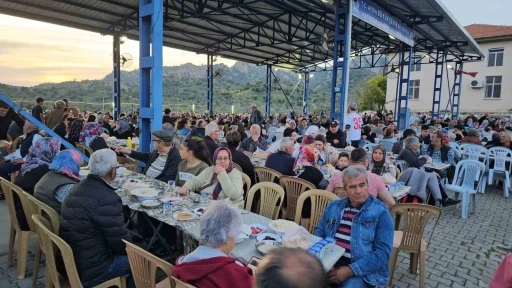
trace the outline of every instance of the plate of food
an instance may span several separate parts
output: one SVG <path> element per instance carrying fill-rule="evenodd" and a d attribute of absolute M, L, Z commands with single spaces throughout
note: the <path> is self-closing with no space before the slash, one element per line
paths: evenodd
<path fill-rule="evenodd" d="M 175 204 L 178 204 L 182 202 L 182 198 L 180 197 L 167 197 L 159 199 L 163 202 Z"/>
<path fill-rule="evenodd" d="M 257 236 L 264 232 L 267 228 L 266 226 L 261 224 L 255 223 L 249 225 L 251 232 L 251 236 Z"/>
<path fill-rule="evenodd" d="M 280 243 L 282 242 L 282 238 L 276 234 L 272 233 L 261 233 L 261 234 L 256 237 L 258 238 L 256 238 L 258 242 L 267 241 L 265 240 L 275 241 Z"/>
<path fill-rule="evenodd" d="M 173 216 L 176 220 L 185 221 L 192 220 L 196 218 L 197 217 L 194 213 L 190 212 L 187 212 L 182 211 L 178 212 L 175 212 L 173 215 Z"/>
<path fill-rule="evenodd" d="M 292 221 L 285 220 L 281 219 L 277 219 L 270 222 L 269 227 L 273 230 L 277 232 L 277 235 L 281 236 L 285 233 L 294 230 L 297 226 L 298 228 L 298 224 Z"/>
<path fill-rule="evenodd" d="M 152 188 L 138 188 L 131 191 L 131 193 L 132 195 L 137 196 L 140 201 L 149 200 L 153 200 L 157 195 L 158 197 L 158 191 Z"/>
<path fill-rule="evenodd" d="M 199 215 L 197 216 L 202 216 L 202 215 L 206 210 L 208 208 L 204 207 L 201 207 L 194 209 L 194 214 Z"/>

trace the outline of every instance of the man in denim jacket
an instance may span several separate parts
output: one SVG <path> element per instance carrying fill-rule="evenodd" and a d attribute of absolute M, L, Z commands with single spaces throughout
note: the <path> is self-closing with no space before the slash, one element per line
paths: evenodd
<path fill-rule="evenodd" d="M 335 284 L 339 287 L 366 287 L 383 286 L 387 284 L 389 276 L 388 263 L 392 249 L 394 232 L 393 221 L 386 205 L 368 192 L 368 173 L 364 167 L 359 165 L 349 167 L 344 171 L 343 184 L 348 197 L 333 201 L 327 207 L 322 218 L 316 228 L 315 235 L 323 238 L 332 237 L 336 239 L 336 245 L 343 247 L 347 250 L 328 274 L 330 284 Z"/>

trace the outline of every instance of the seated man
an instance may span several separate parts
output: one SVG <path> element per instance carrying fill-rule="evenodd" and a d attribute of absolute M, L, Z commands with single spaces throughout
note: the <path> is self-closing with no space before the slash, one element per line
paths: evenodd
<path fill-rule="evenodd" d="M 339 125 L 338 121 L 335 120 L 330 123 L 329 132 L 328 130 L 326 134 L 326 141 L 332 145 L 332 147 L 339 148 L 344 148 L 347 146 L 345 134 L 342 130 L 339 129 Z"/>
<path fill-rule="evenodd" d="M 255 183 L 255 176 L 254 167 L 250 159 L 247 155 L 242 152 L 238 151 L 241 141 L 241 134 L 237 131 L 229 131 L 226 136 L 227 146 L 231 153 L 233 162 L 240 166 L 240 168 L 243 170 L 241 171 L 251 178 L 251 183 Z"/>
<path fill-rule="evenodd" d="M 410 138 L 413 137 L 415 137 L 416 134 L 415 133 L 412 129 L 407 129 L 403 131 L 403 136 L 402 140 L 398 141 L 393 144 L 392 149 L 393 154 L 400 154 L 400 153 L 405 147 L 405 141 Z"/>
<path fill-rule="evenodd" d="M 104 282 L 117 277 L 131 274 L 129 263 L 123 240 L 131 241 L 131 237 L 125 225 L 122 203 L 114 188 L 109 185 L 116 177 L 117 158 L 115 153 L 109 149 L 102 149 L 93 153 L 89 163 L 90 173 L 87 178 L 73 186 L 67 195 L 62 205 L 61 210 L 59 236 L 68 243 L 72 250 L 78 273 L 84 287 L 94 287 Z M 127 287 L 135 287 L 133 280 L 130 276 L 127 280 Z"/>
<path fill-rule="evenodd" d="M 213 161 L 213 156 L 218 147 L 217 142 L 221 139 L 219 126 L 218 126 L 216 122 L 213 121 L 207 125 L 204 130 L 205 130 L 205 136 L 203 140 L 208 149 L 209 153 L 209 158 L 210 156 Z"/>
<path fill-rule="evenodd" d="M 450 168 L 436 172 L 439 176 L 441 178 L 449 177 L 451 180 L 455 171 L 455 165 L 456 167 L 454 150 L 447 146 L 442 144 L 442 137 L 443 137 L 441 132 L 436 132 L 431 135 L 431 143 L 427 149 L 427 154 L 432 158 L 432 162 L 439 163 L 450 164 L 451 166 Z"/>
<path fill-rule="evenodd" d="M 244 151 L 250 152 L 252 153 L 256 151 L 258 149 L 265 151 L 268 147 L 267 140 L 261 136 L 261 128 L 259 125 L 253 124 L 250 129 L 251 137 L 246 138 L 244 141 L 242 141 L 240 149 Z M 284 128 L 283 131 L 284 133 Z"/>
<path fill-rule="evenodd" d="M 292 156 L 295 158 L 298 156 L 300 149 L 300 144 L 296 143 L 298 138 L 298 134 L 294 130 L 290 128 L 286 128 L 283 133 L 283 137 L 290 137 L 294 142 L 294 151 Z M 279 151 L 280 145 L 282 139 L 280 139 L 271 144 L 267 150 L 265 151 L 271 153 L 275 153 Z"/>
<path fill-rule="evenodd" d="M 329 283 L 333 284 L 337 287 L 365 287 L 384 286 L 388 283 L 389 273 L 388 264 L 393 245 L 394 229 L 393 221 L 387 206 L 369 193 L 369 177 L 365 167 L 359 165 L 348 167 L 343 174 L 343 186 L 347 192 L 347 197 L 330 202 L 316 228 L 315 235 L 322 238 L 331 237 L 336 239 L 336 245 L 345 248 L 345 252 L 328 274 Z"/>
<path fill-rule="evenodd" d="M 24 162 L 23 158 L 27 155 L 35 137 L 38 138 L 42 136 L 38 134 L 38 130 L 36 125 L 29 121 L 25 121 L 23 128 L 23 132 L 25 136 L 23 140 L 21 140 L 19 148 L 15 147 L 12 148 L 17 148 L 16 157 L 10 160 L 6 161 L 3 158 L 0 162 L 0 177 L 9 180 L 9 174 L 20 170 L 22 165 Z"/>
<path fill-rule="evenodd" d="M 167 130 L 160 130 L 152 132 L 153 138 L 153 142 L 155 149 L 153 152 L 140 152 L 129 150 L 123 147 L 116 147 L 116 153 L 122 153 L 146 164 L 143 174 L 151 178 L 162 181 L 167 183 L 170 180 L 175 180 L 178 169 L 181 159 L 178 149 L 172 145 L 175 132 Z"/>
<path fill-rule="evenodd" d="M 372 196 L 376 197 L 383 202 L 389 207 L 390 207 L 396 203 L 383 182 L 380 176 L 374 173 L 368 172 L 369 183 L 368 188 L 369 192 Z M 367 153 L 364 149 L 360 148 L 355 148 L 351 153 L 349 161 L 349 167 L 354 166 L 360 165 L 364 167 L 368 167 L 368 162 Z M 337 187 L 343 187 L 342 178 L 343 180 L 343 174 L 346 169 L 342 172 L 338 172 L 332 177 L 326 190 L 332 192 Z"/>
<path fill-rule="evenodd" d="M 294 141 L 289 137 L 285 137 L 280 140 L 280 144 L 279 151 L 275 153 L 270 154 L 267 158 L 265 163 L 265 167 L 272 169 L 281 173 L 282 175 L 295 176 L 294 168 L 295 158 L 292 156 L 295 150 L 294 145 Z"/>
<path fill-rule="evenodd" d="M 319 259 L 304 249 L 296 248 L 282 248 L 273 250 L 260 261 L 257 267 L 254 287 L 259 288 L 328 288 L 327 276 Z"/>
<path fill-rule="evenodd" d="M 215 287 L 220 288 L 243 287 L 252 287 L 253 279 L 252 270 L 244 264 L 236 259 L 228 256 L 232 252 L 235 247 L 235 241 L 239 234 L 243 222 L 240 212 L 229 204 L 223 201 L 218 201 L 210 206 L 201 217 L 200 224 L 200 233 L 199 246 L 191 253 L 176 260 L 176 264 L 173 271 L 173 276 L 196 287 Z"/>

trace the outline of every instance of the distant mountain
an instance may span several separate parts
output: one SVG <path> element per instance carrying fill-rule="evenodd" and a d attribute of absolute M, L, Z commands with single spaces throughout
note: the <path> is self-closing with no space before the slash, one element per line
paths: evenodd
<path fill-rule="evenodd" d="M 112 73 L 99 80 L 70 81 L 59 83 L 45 83 L 30 87 L 13 86 L 0 83 L 0 92 L 28 108 L 32 107 L 37 97 L 42 97 L 48 102 L 44 105 L 49 108 L 53 105 L 49 102 L 59 99 L 66 98 L 70 100 L 71 104 L 87 110 L 101 110 L 105 101 L 107 107 L 111 110 L 112 94 Z M 235 111 L 244 112 L 249 110 L 249 105 L 253 103 L 264 109 L 266 67 L 238 62 L 231 67 L 221 64 L 215 65 L 214 70 L 217 75 L 214 80 L 214 111 L 219 112 L 231 112 L 231 106 L 235 105 Z M 199 66 L 187 63 L 179 66 L 163 67 L 163 88 L 164 108 L 183 111 L 191 110 L 194 103 L 196 112 L 203 112 L 206 108 L 206 65 Z M 272 102 L 271 107 L 272 113 L 284 113 L 290 109 L 283 92 L 279 88 L 279 82 L 294 108 L 299 111 L 302 109 L 303 81 L 299 80 L 299 75 L 289 70 L 278 69 L 274 72 L 278 81 L 272 81 Z M 311 91 L 310 98 L 310 111 L 319 111 L 323 109 L 329 109 L 330 103 L 332 73 L 327 71 L 312 73 L 313 77 L 310 82 Z M 121 95 L 123 110 L 137 108 L 139 95 L 139 70 L 121 71 Z M 350 75 L 350 84 L 349 101 L 355 101 L 357 96 L 357 89 L 363 84 L 365 79 L 378 73 L 378 69 L 352 69 Z"/>

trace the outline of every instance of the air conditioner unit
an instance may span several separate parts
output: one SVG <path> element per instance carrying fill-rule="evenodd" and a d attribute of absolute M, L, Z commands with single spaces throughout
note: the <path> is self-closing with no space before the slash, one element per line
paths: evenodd
<path fill-rule="evenodd" d="M 482 88 L 484 85 L 484 81 L 482 80 L 473 80 L 470 82 L 471 88 L 475 89 Z"/>

